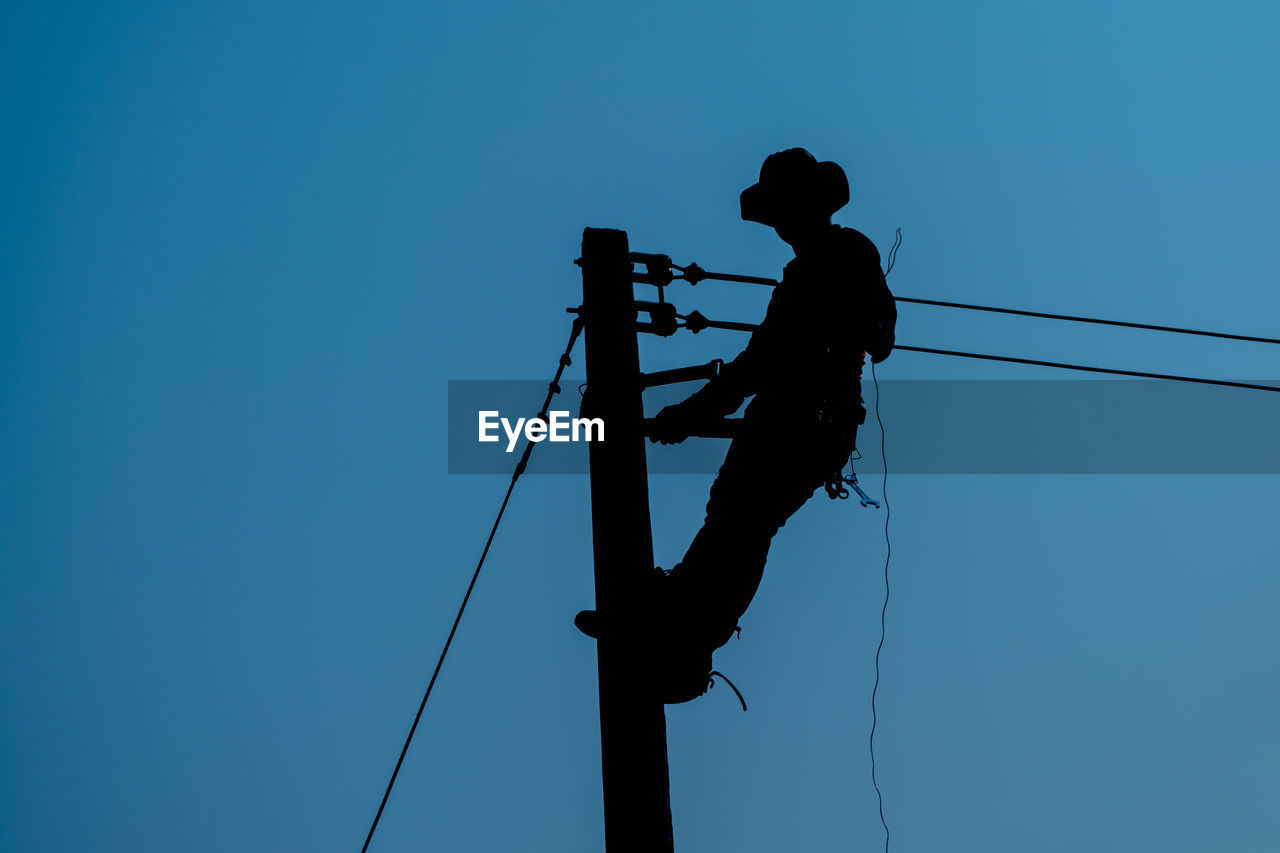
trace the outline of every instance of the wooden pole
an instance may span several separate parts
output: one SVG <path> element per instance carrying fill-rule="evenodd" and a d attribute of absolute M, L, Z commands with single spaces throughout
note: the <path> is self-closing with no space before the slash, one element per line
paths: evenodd
<path fill-rule="evenodd" d="M 605 420 L 605 439 L 589 444 L 590 482 L 597 611 L 604 628 L 598 641 L 598 666 L 606 853 L 669 853 L 673 850 L 664 706 L 643 687 L 642 631 L 630 629 L 638 615 L 630 609 L 646 573 L 652 571 L 653 561 L 637 336 L 627 234 L 621 230 L 585 229 L 581 255 L 587 387 L 582 415 Z"/>

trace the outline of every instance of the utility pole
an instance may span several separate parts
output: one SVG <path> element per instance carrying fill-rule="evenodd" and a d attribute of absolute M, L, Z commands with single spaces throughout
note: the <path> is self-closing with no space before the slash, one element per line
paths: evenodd
<path fill-rule="evenodd" d="M 605 440 L 589 443 L 590 483 L 597 611 L 603 627 L 598 643 L 598 667 L 606 853 L 673 853 L 664 705 L 645 686 L 645 662 L 636 640 L 643 641 L 634 607 L 645 576 L 653 567 L 651 527 L 632 270 L 626 233 L 618 230 L 586 228 L 583 234 L 581 259 L 587 388 L 583 402 L 584 415 L 605 420 Z"/>

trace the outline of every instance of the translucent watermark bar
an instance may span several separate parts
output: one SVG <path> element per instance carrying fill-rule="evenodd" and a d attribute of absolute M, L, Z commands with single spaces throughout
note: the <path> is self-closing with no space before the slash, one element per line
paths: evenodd
<path fill-rule="evenodd" d="M 1280 394 L 1152 380 L 881 380 L 880 414 L 886 428 L 890 471 L 901 474 L 1280 474 Z M 478 442 L 479 412 L 496 412 L 512 421 L 535 416 L 547 389 L 545 380 L 455 380 L 448 383 L 448 471 L 453 474 L 509 474 L 525 438 L 508 454 L 506 435 L 498 442 Z M 692 438 L 677 446 L 648 444 L 648 469 L 651 474 L 712 474 L 722 463 L 729 440 Z M 585 474 L 588 469 L 586 440 L 543 441 L 532 455 L 529 474 Z M 881 469 L 879 429 L 874 415 L 875 387 L 867 380 L 862 390 L 869 416 L 858 432 L 859 470 L 872 475 Z M 694 391 L 698 383 L 653 388 L 645 392 L 646 416 Z M 565 379 L 550 409 L 580 418 L 579 380 Z"/>

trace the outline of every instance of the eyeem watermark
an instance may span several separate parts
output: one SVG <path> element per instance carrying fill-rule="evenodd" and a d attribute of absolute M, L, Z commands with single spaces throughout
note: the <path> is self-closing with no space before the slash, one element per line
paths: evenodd
<path fill-rule="evenodd" d="M 554 442 L 604 441 L 604 421 L 600 418 L 573 418 L 568 411 L 550 411 L 546 420 L 539 417 L 527 418 L 517 418 L 514 424 L 507 418 L 501 416 L 498 410 L 480 410 L 478 414 L 478 441 L 484 443 L 500 442 L 501 436 L 496 433 L 500 425 L 507 438 L 506 453 L 512 453 L 522 433 L 530 443 L 538 443 L 547 440 Z"/>

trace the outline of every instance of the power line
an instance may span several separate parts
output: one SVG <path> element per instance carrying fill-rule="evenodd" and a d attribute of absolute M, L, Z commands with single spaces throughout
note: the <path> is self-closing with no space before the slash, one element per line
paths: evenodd
<path fill-rule="evenodd" d="M 903 296 L 894 296 L 895 301 L 925 305 L 1039 318 L 1173 333 L 1270 344 L 1280 344 L 1280 338 L 1276 338 L 1161 325 L 1037 311 Z M 780 282 L 770 278 L 703 271 L 695 262 L 684 268 L 674 264 L 670 265 L 683 273 L 676 277 L 687 280 L 692 284 L 705 280 L 709 280 L 777 286 Z M 889 256 L 890 270 L 901 238 L 899 234 Z"/>
<path fill-rule="evenodd" d="M 480 556 L 426 689 L 363 845 L 360 853 L 366 853 L 384 810 L 401 767 L 457 630 L 510 499 L 516 483 L 525 470 L 535 444 L 527 441 L 525 449 L 513 472 L 511 479 Z M 571 363 L 570 354 L 582 327 L 582 320 L 575 319 L 566 349 L 560 358 L 559 367 L 549 385 L 548 392 L 538 417 L 546 419 L 553 396 L 561 391 L 559 381 L 565 367 Z"/>
<path fill-rule="evenodd" d="M 1015 357 L 894 344 L 894 350 L 900 350 L 959 357 L 1033 365 L 1088 372 L 1185 382 L 1275 392 L 1280 392 L 1280 387 L 1250 383 L 1159 373 L 1056 362 Z M 696 311 L 681 316 L 682 326 L 696 332 L 706 328 L 751 332 L 759 328 L 759 324 L 730 321 L 709 320 Z"/>
<path fill-rule="evenodd" d="M 1280 392 L 1280 386 L 1274 386 L 1214 379 L 1083 365 L 1005 356 L 902 345 L 895 345 L 893 349 L 908 351 L 985 360 L 998 361 L 1098 373 L 1204 384 L 1274 392 Z"/>
<path fill-rule="evenodd" d="M 1031 317 L 1131 328 L 1263 343 L 1280 344 L 1280 339 L 1160 325 L 1034 311 L 900 296 L 895 296 L 895 300 L 901 302 Z"/>

